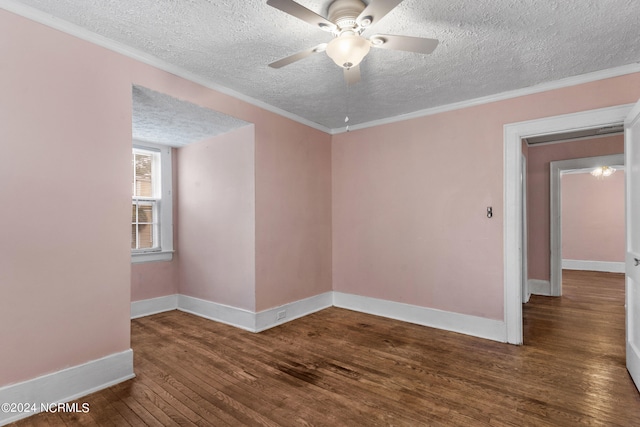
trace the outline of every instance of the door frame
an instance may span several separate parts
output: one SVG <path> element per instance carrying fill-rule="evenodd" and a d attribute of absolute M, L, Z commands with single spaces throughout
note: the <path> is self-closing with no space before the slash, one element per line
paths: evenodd
<path fill-rule="evenodd" d="M 527 178 L 527 157 L 521 152 L 522 163 L 521 164 L 522 168 L 521 172 L 522 204 L 521 208 L 522 216 L 522 264 L 521 274 L 522 280 L 522 302 L 526 303 L 529 301 L 531 294 L 528 281 L 528 265 L 527 261 L 528 253 L 528 219 Z"/>
<path fill-rule="evenodd" d="M 523 138 L 590 129 L 618 124 L 624 121 L 634 105 L 634 103 L 616 106 L 508 124 L 504 125 L 503 141 L 504 157 L 504 222 L 503 226 L 504 282 L 504 315 L 506 342 L 519 345 L 523 343 L 522 306 L 522 234 L 522 200 L 521 175 L 522 171 L 521 158 Z"/>
<path fill-rule="evenodd" d="M 561 213 L 562 207 L 561 175 L 569 171 L 583 169 L 592 169 L 602 165 L 615 166 L 620 169 L 624 170 L 624 153 L 618 154 L 589 157 L 550 162 L 550 278 L 550 296 L 562 296 L 562 290 L 562 217 Z"/>

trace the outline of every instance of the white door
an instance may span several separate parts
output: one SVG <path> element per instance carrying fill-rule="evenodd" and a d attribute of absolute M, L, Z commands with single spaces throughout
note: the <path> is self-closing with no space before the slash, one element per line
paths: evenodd
<path fill-rule="evenodd" d="M 625 121 L 625 148 L 626 180 L 626 298 L 625 304 L 626 308 L 626 360 L 627 368 L 637 388 L 640 389 L 640 100 L 632 110 Z"/>

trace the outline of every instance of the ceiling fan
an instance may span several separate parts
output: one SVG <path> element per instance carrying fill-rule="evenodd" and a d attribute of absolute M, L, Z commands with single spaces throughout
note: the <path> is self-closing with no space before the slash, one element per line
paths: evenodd
<path fill-rule="evenodd" d="M 374 25 L 403 0 L 370 0 L 367 6 L 362 0 L 335 0 L 328 6 L 328 18 L 321 16 L 292 0 L 268 0 L 267 4 L 332 34 L 334 38 L 328 43 L 323 43 L 279 60 L 268 65 L 273 68 L 280 68 L 307 57 L 312 54 L 326 51 L 327 55 L 339 66 L 344 69 L 344 76 L 347 84 L 357 83 L 360 79 L 360 73 L 359 64 L 368 53 L 371 47 L 396 50 L 426 54 L 433 52 L 438 44 L 438 40 L 432 39 L 406 36 L 377 34 L 366 39 L 361 34 L 367 29 Z"/>

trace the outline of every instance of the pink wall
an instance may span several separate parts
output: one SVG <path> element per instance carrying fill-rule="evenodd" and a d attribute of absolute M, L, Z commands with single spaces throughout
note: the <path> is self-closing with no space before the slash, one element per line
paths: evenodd
<path fill-rule="evenodd" d="M 573 174 L 564 174 L 561 179 L 562 193 L 562 258 L 572 260 L 624 262 L 625 258 L 625 190 L 624 171 L 618 171 L 613 175 L 603 179 L 597 179 L 587 173 Z"/>
<path fill-rule="evenodd" d="M 255 307 L 255 205 L 254 126 L 250 125 L 228 133 L 180 148 L 178 152 L 179 209 L 178 233 L 180 237 L 179 290 L 182 294 L 253 311 Z"/>
<path fill-rule="evenodd" d="M 256 126 L 256 240 L 256 311 L 262 310 L 323 293 L 332 290 L 331 261 L 331 136 L 273 115 L 269 122 L 269 128 Z"/>
<path fill-rule="evenodd" d="M 550 280 L 550 162 L 554 161 L 623 153 L 624 149 L 624 140 L 622 134 L 594 139 L 588 139 L 563 143 L 529 147 L 528 154 L 527 185 L 528 207 L 528 270 L 529 278 L 543 280 Z"/>
<path fill-rule="evenodd" d="M 178 264 L 177 255 L 174 253 L 174 260 L 162 262 L 150 262 L 131 264 L 131 301 L 137 301 L 171 295 L 178 293 L 179 276 L 178 275 Z"/>
<path fill-rule="evenodd" d="M 330 146 L 331 136 L 240 101 L 3 10 L 0 14 L 2 73 L 0 81 L 0 139 L 4 147 L 0 162 L 0 197 L 12 205 L 0 212 L 0 343 L 0 361 L 0 386 L 24 380 L 128 349 L 130 345 L 130 299 L 151 297 L 173 291 L 166 281 L 161 291 L 147 289 L 147 285 L 167 272 L 174 275 L 176 266 L 160 263 L 131 267 L 129 242 L 131 127 L 131 85 L 136 84 L 255 123 L 256 210 L 261 216 L 256 225 L 256 270 L 262 277 L 256 283 L 256 308 L 266 308 L 331 289 L 330 236 Z M 35 202 L 40 205 L 38 211 L 23 208 Z M 188 247 L 179 242 L 178 255 Z"/>
<path fill-rule="evenodd" d="M 255 268 L 256 282 L 255 309 L 259 311 L 331 290 L 331 136 L 278 115 L 247 104 L 235 98 L 206 89 L 201 86 L 131 60 L 134 71 L 134 83 L 255 124 L 255 206 L 256 212 L 255 235 Z M 182 262 L 181 251 L 186 249 L 181 242 L 178 251 L 178 264 Z"/>
<path fill-rule="evenodd" d="M 2 75 L 0 82 L 0 140 L 3 148 L 0 157 L 0 198 L 3 202 L 0 218 L 0 386 L 24 380 L 126 350 L 130 347 L 130 252 L 129 248 L 131 140 L 131 82 L 123 72 L 113 72 L 114 68 L 126 66 L 122 57 L 0 10 L 0 52 Z"/>
<path fill-rule="evenodd" d="M 244 120 L 255 124 L 255 310 L 260 311 L 332 290 L 331 271 L 331 136 L 280 116 L 246 104 L 234 98 L 206 90 L 200 86 L 181 79 L 167 79 L 165 74 L 148 67 L 148 72 L 137 74 L 135 83 Z M 185 246 L 182 241 L 183 237 L 178 232 L 180 243 L 177 252 L 179 266 L 183 262 Z M 180 189 L 184 187 L 179 184 L 179 206 L 184 202 Z"/>
<path fill-rule="evenodd" d="M 474 137 L 475 130 L 487 128 L 484 116 L 458 111 L 334 136 L 333 155 L 333 248 L 334 290 L 450 311 L 500 318 L 502 314 L 502 274 L 502 157 L 487 155 L 492 150 L 501 153 L 501 129 L 497 128 L 494 137 L 484 141 Z M 493 206 L 494 218 L 486 218 L 487 206 Z M 465 126 L 454 124 L 458 120 L 464 120 Z"/>
<path fill-rule="evenodd" d="M 333 290 L 501 320 L 504 315 L 503 248 L 503 128 L 505 124 L 585 110 L 635 102 L 640 96 L 640 73 L 556 90 L 337 135 L 333 139 L 332 149 L 333 221 Z M 494 219 L 486 219 L 486 206 L 493 206 Z"/>

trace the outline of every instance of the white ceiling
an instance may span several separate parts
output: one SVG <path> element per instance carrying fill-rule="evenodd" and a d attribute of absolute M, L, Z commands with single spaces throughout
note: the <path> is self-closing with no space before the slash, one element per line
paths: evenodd
<path fill-rule="evenodd" d="M 156 143 L 175 147 L 179 147 L 225 133 L 238 128 L 249 125 L 249 123 L 223 114 L 134 84 L 132 91 L 132 138 L 139 141 Z"/>
<path fill-rule="evenodd" d="M 322 52 L 280 69 L 272 69 L 266 64 L 332 39 L 331 35 L 267 5 L 264 0 L 1 0 L 0 4 L 9 10 L 30 11 L 34 8 L 51 16 L 63 20 L 155 58 L 215 86 L 221 86 L 329 129 L 342 128 L 347 107 L 351 125 L 381 120 L 426 109 L 515 90 L 565 78 L 640 62 L 640 0 L 405 0 L 364 35 L 380 33 L 405 35 L 439 39 L 440 44 L 432 55 L 423 55 L 374 48 L 361 64 L 362 81 L 346 90 L 342 71 Z M 326 17 L 329 0 L 299 0 L 300 4 Z"/>

